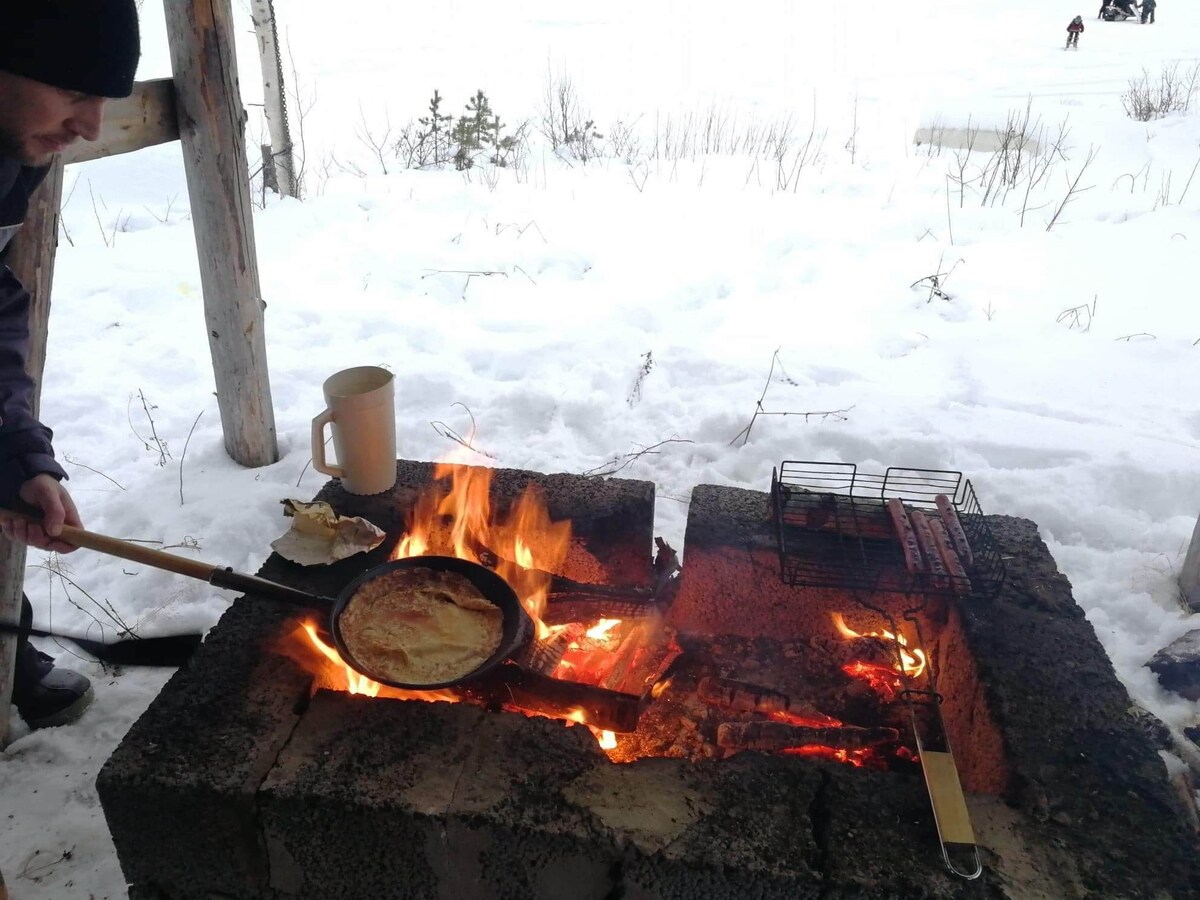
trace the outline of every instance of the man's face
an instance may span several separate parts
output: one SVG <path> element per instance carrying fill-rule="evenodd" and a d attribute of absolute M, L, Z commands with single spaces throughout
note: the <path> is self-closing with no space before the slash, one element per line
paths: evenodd
<path fill-rule="evenodd" d="M 79 138 L 91 141 L 99 136 L 105 98 L 69 91 L 0 70 L 0 155 L 16 160 L 26 165 L 38 166 L 47 164 L 51 158 Z"/>

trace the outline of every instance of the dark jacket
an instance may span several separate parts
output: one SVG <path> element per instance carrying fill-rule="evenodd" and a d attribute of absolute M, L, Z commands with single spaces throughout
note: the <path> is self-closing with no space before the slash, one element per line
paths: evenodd
<path fill-rule="evenodd" d="M 1085 29 L 1083 22 L 1077 17 L 1068 24 L 1067 31 L 1073 33 L 1082 33 Z"/>
<path fill-rule="evenodd" d="M 30 296 L 7 265 L 9 244 L 25 217 L 30 196 L 45 176 L 47 170 L 27 167 L 9 159 L 0 158 L 0 504 L 11 504 L 23 482 L 36 474 L 47 473 L 61 479 L 67 476 L 54 458 L 51 431 L 35 419 L 32 413 L 33 382 L 25 372 L 29 343 Z"/>

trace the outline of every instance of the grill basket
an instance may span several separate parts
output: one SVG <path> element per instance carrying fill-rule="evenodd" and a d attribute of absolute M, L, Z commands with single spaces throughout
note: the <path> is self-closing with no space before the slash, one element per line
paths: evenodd
<path fill-rule="evenodd" d="M 771 495 L 777 533 L 782 581 L 787 585 L 838 588 L 867 592 L 994 597 L 1004 584 L 1005 566 L 997 544 L 987 524 L 970 481 L 959 472 L 891 467 L 882 475 L 859 473 L 856 464 L 789 460 L 773 471 Z M 972 551 L 973 565 L 967 571 L 967 579 L 947 577 L 938 580 L 928 574 L 910 573 L 885 504 L 890 498 L 898 498 L 909 508 L 937 513 L 936 496 L 945 495 L 955 509 Z"/>

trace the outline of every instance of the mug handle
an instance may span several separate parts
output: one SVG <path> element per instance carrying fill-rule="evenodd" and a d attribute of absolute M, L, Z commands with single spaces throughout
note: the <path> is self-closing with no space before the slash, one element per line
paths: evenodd
<path fill-rule="evenodd" d="M 327 463 L 325 453 L 325 426 L 332 422 L 333 415 L 332 410 L 328 408 L 312 420 L 312 467 L 318 472 L 338 478 L 344 478 L 344 472 L 342 468 Z"/>

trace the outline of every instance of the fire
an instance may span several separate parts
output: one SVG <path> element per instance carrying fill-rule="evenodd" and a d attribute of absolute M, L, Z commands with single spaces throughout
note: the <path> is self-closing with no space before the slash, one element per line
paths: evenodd
<path fill-rule="evenodd" d="M 448 555 L 481 563 L 481 554 L 487 551 L 497 557 L 496 570 L 514 589 L 535 625 L 537 638 L 543 640 L 554 634 L 541 618 L 547 600 L 552 572 L 562 564 L 570 547 L 571 529 L 569 521 L 552 522 L 535 488 L 528 486 L 506 517 L 493 518 L 489 494 L 492 474 L 489 468 L 439 462 L 434 471 L 435 486 L 421 495 L 407 517 L 405 534 L 390 557 L 394 559 L 430 554 Z M 451 489 L 444 494 L 437 483 L 450 479 Z"/>
<path fill-rule="evenodd" d="M 579 626 L 549 626 L 542 622 L 553 573 L 559 570 L 570 548 L 571 528 L 570 521 L 553 522 L 535 487 L 527 488 L 506 516 L 494 516 L 489 499 L 492 470 L 444 461 L 435 467 L 433 484 L 419 496 L 406 517 L 406 530 L 390 556 L 394 559 L 425 555 L 447 555 L 479 563 L 487 561 L 513 588 L 533 622 L 537 639 L 544 641 L 575 627 L 579 639 L 569 644 L 571 649 L 554 674 L 595 684 L 612 664 L 622 620 L 605 618 L 586 630 Z M 415 692 L 389 688 L 364 677 L 345 664 L 335 649 L 322 642 L 314 625 L 306 622 L 300 635 L 303 647 L 289 646 L 286 650 L 318 675 L 318 685 L 362 695 L 457 702 L 458 698 L 448 691 Z M 575 709 L 566 719 L 589 728 L 605 751 L 618 747 L 615 733 L 590 726 L 582 709 Z"/>
<path fill-rule="evenodd" d="M 584 725 L 589 728 L 596 737 L 601 749 L 607 751 L 616 749 L 617 741 L 615 733 L 609 730 L 598 729 L 588 724 L 586 720 L 586 714 L 584 710 L 576 708 L 570 712 L 567 718 L 570 722 Z"/>
<path fill-rule="evenodd" d="M 362 694 L 373 697 L 378 696 L 381 685 L 354 670 L 343 662 L 337 650 L 324 643 L 318 636 L 315 626 L 310 622 L 305 622 L 302 626 L 307 633 L 314 646 L 330 661 L 344 669 L 348 692 L 352 694 Z"/>
<path fill-rule="evenodd" d="M 848 627 L 839 613 L 833 613 L 832 619 L 837 630 L 845 637 L 852 639 L 867 637 L 875 637 L 895 642 L 899 650 L 901 661 L 901 667 L 896 667 L 895 671 L 913 678 L 919 677 L 925 670 L 927 660 L 924 652 L 918 648 L 908 649 L 908 642 L 903 635 L 895 635 L 885 629 L 877 632 L 859 633 Z M 868 665 L 856 663 L 855 666 L 864 666 Z"/>

